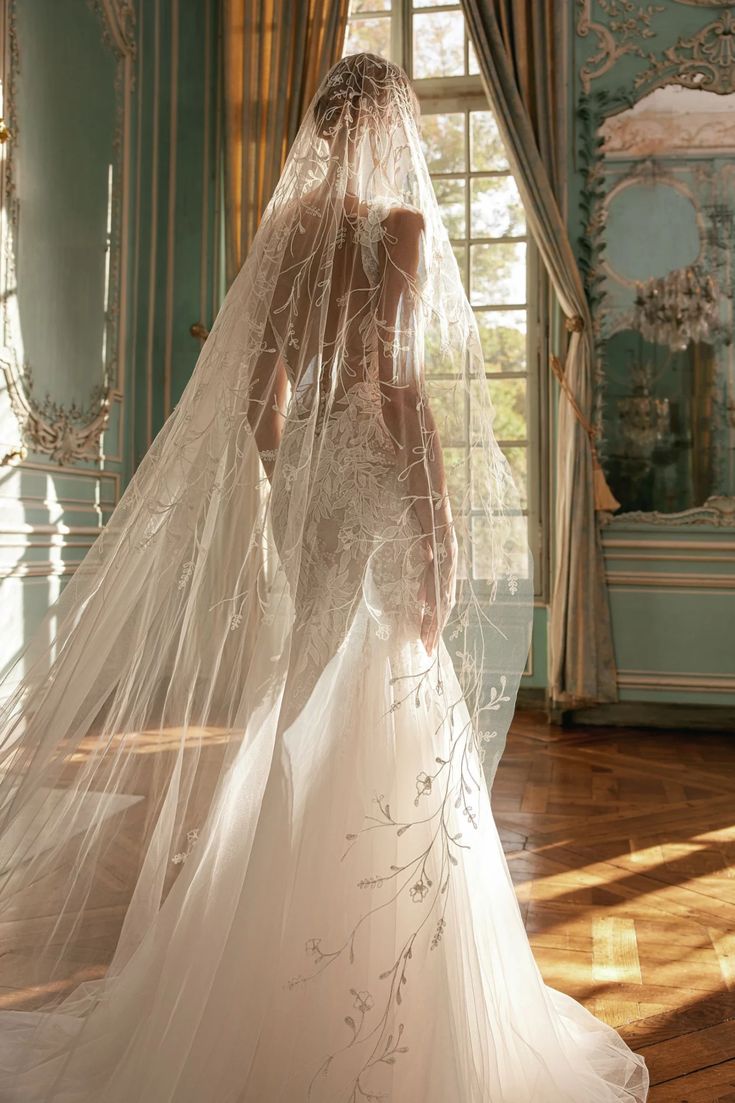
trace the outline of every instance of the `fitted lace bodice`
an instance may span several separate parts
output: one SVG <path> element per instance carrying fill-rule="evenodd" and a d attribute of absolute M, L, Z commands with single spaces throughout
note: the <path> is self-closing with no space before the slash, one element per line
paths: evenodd
<path fill-rule="evenodd" d="M 361 599 L 368 604 L 376 634 L 382 640 L 415 638 L 420 615 L 418 592 L 423 560 L 416 542 L 422 531 L 398 477 L 395 448 L 384 423 L 376 358 L 378 335 L 376 312 L 381 245 L 389 201 L 374 201 L 359 216 L 351 239 L 358 252 L 351 261 L 360 267 L 361 280 L 352 279 L 357 289 L 349 294 L 334 314 L 342 321 L 341 337 L 334 340 L 334 355 L 320 378 L 307 372 L 294 386 L 292 415 L 286 422 L 277 460 L 280 474 L 272 504 L 274 533 L 293 592 L 299 645 L 293 665 L 289 697 L 295 710 L 301 707 L 320 672 L 343 643 Z M 308 492 L 297 524 L 299 543 L 291 547 L 288 528 L 294 525 L 294 506 L 289 493 L 302 474 L 303 455 L 309 467 Z M 315 448 L 309 442 L 311 435 L 320 442 Z M 361 345 L 357 348 L 353 334 L 358 333 Z"/>

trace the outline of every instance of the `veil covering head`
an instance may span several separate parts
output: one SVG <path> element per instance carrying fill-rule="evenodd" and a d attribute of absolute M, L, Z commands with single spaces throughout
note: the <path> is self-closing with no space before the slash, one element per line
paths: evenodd
<path fill-rule="evenodd" d="M 359 54 L 342 59 L 326 76 L 309 108 L 246 261 L 228 292 L 183 395 L 132 479 L 109 522 L 6 679 L 0 726 L 0 931 L 19 963 L 21 1007 L 82 1020 L 111 1000 L 159 933 L 159 915 L 169 906 L 168 946 L 187 925 L 187 902 L 217 897 L 206 927 L 206 968 L 214 976 L 237 920 L 258 830 L 270 819 L 263 799 L 275 759 L 291 747 L 275 830 L 293 836 L 318 804 L 329 834 L 336 752 L 355 755 L 355 784 L 367 804 L 382 797 L 367 750 L 350 749 L 355 724 L 408 724 L 424 708 L 433 717 L 432 735 L 444 749 L 406 779 L 411 815 L 429 819 L 463 803 L 470 847 L 475 795 L 495 773 L 527 655 L 533 591 L 525 519 L 508 465 L 493 435 L 493 409 L 478 331 L 440 213 L 420 143 L 417 100 L 402 69 L 376 55 Z M 449 529 L 457 535 L 456 591 L 451 612 L 441 582 Z M 443 642 L 429 654 L 420 639 L 427 610 L 443 630 Z M 383 672 L 370 699 L 359 697 L 361 663 Z M 238 838 L 235 859 L 221 840 L 229 831 Z M 136 1029 L 145 1030 L 147 1009 L 141 1007 Z"/>

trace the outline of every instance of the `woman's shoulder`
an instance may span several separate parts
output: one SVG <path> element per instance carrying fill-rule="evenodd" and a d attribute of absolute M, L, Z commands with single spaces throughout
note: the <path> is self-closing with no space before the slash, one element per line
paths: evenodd
<path fill-rule="evenodd" d="M 371 201 L 370 205 L 377 216 L 393 236 L 412 239 L 420 235 L 425 226 L 425 220 L 421 211 L 416 207 L 412 205 L 391 197 L 378 196 Z"/>

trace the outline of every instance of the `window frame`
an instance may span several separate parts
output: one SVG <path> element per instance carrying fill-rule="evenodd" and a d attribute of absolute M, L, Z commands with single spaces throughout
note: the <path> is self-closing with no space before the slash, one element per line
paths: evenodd
<path fill-rule="evenodd" d="M 526 243 L 526 302 L 522 308 L 526 313 L 526 370 L 522 372 L 487 372 L 490 383 L 507 378 L 523 378 L 526 382 L 526 422 L 527 474 L 526 478 L 528 533 L 535 564 L 534 595 L 537 605 L 548 602 L 549 561 L 548 534 L 549 498 L 548 461 L 549 445 L 546 415 L 550 399 L 546 376 L 542 364 L 549 339 L 550 309 L 549 284 L 533 238 L 527 231 L 525 235 L 506 239 Z M 413 14 L 427 11 L 462 11 L 461 3 L 451 2 L 415 7 L 414 0 L 389 0 L 390 10 L 371 9 L 366 2 L 363 12 L 349 15 L 349 22 L 379 18 L 390 21 L 390 58 L 402 67 L 410 77 L 421 107 L 422 115 L 457 113 L 491 109 L 480 74 L 413 79 Z M 466 179 L 466 215 L 472 202 L 469 182 L 473 176 L 484 177 L 494 174 L 485 172 L 472 173 L 468 164 L 463 172 L 445 174 Z M 464 54 L 465 69 L 469 69 L 469 36 L 465 28 Z M 468 267 L 471 226 L 468 218 L 465 233 Z M 515 308 L 511 303 L 497 306 L 498 312 Z M 516 442 L 504 442 L 509 448 Z M 503 242 L 503 237 L 491 240 Z"/>

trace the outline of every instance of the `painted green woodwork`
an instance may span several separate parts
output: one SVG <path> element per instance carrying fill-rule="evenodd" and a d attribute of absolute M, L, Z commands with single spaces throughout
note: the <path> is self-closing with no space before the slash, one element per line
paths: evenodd
<path fill-rule="evenodd" d="M 708 26 L 709 79 L 722 92 L 735 78 L 726 50 L 731 16 L 719 6 L 692 5 L 670 0 L 637 6 L 629 20 L 615 19 L 615 5 L 599 0 L 570 1 L 568 31 L 572 43 L 568 106 L 573 143 L 568 170 L 568 204 L 571 234 L 597 321 L 621 306 L 625 292 L 613 290 L 602 265 L 656 270 L 691 247 L 686 213 L 660 208 L 648 211 L 648 219 L 661 219 L 661 232 L 648 238 L 647 251 L 628 233 L 634 221 L 646 218 L 645 204 L 651 199 L 640 191 L 627 197 L 625 205 L 612 206 L 606 224 L 601 217 L 600 203 L 611 183 L 604 179 L 597 128 L 604 117 L 624 109 L 670 76 L 681 62 L 698 57 L 698 42 Z M 730 705 L 735 701 L 735 531 L 731 513 L 714 511 L 673 517 L 619 515 L 602 529 L 621 701 Z M 620 379 L 598 380 L 611 386 L 606 401 L 614 401 Z M 615 338 L 625 347 L 625 332 Z M 649 242 L 658 239 L 658 249 Z"/>
<path fill-rule="evenodd" d="M 116 59 L 100 34 L 100 18 L 84 0 L 60 5 L 52 0 L 16 4 L 16 31 L 21 60 L 16 78 L 15 115 L 21 121 L 16 152 L 16 197 L 21 219 L 16 247 L 18 325 L 22 334 L 24 367 L 31 370 L 37 401 L 48 395 L 52 401 L 85 407 L 96 384 L 101 386 L 115 357 L 114 332 L 105 334 L 105 298 L 109 196 L 119 192 L 121 181 L 111 179 L 118 168 L 114 147 Z M 74 25 L 74 34 L 65 33 L 70 18 Z"/>
<path fill-rule="evenodd" d="M 19 466 L 0 466 L 0 672 L 13 661 L 99 533 L 131 475 L 187 383 L 201 346 L 188 330 L 193 323 L 211 324 L 219 286 L 220 238 L 215 234 L 218 176 L 217 140 L 218 0 L 190 4 L 180 0 L 137 0 L 135 7 L 135 59 L 126 165 L 128 184 L 126 309 L 119 326 L 125 350 L 98 461 L 76 460 L 59 465 L 46 454 L 31 451 Z M 110 81 L 98 54 L 94 68 L 90 35 L 98 45 L 103 35 L 102 4 L 20 0 L 22 32 L 30 64 L 38 54 L 48 55 L 55 36 L 58 43 L 58 66 L 75 69 L 84 103 L 61 124 L 42 89 L 19 103 L 19 138 L 33 154 L 36 238 L 46 234 L 68 208 L 71 216 L 58 256 L 69 264 L 68 239 L 72 235 L 82 247 L 99 230 L 99 205 L 87 201 L 90 167 L 72 181 L 51 179 L 43 169 L 54 152 L 72 167 L 92 145 L 96 156 L 109 157 L 113 134 L 110 124 Z M 53 364 L 53 399 L 66 405 L 81 398 L 85 376 L 79 379 L 80 358 L 73 355 L 76 335 L 81 353 L 90 334 L 79 331 L 78 303 L 70 303 L 58 318 L 45 313 L 46 330 L 52 327 L 62 346 Z M 20 278 L 33 289 L 44 286 L 37 243 L 21 267 Z M 0 389 L 3 432 L 13 419 L 5 392 Z M 48 87 L 60 79 L 53 66 L 43 77 Z M 34 324 L 35 339 L 50 336 Z M 55 22 L 62 17 L 63 35 Z"/>
<path fill-rule="evenodd" d="M 192 323 L 211 324 L 215 310 L 219 244 L 214 227 L 219 174 L 217 148 L 218 6 L 215 0 L 204 0 L 201 4 L 138 0 L 138 86 L 136 90 L 137 135 L 134 154 L 136 206 L 133 259 L 135 282 L 131 340 L 134 385 L 132 450 L 136 467 L 187 383 L 202 345 L 189 333 Z"/>

